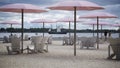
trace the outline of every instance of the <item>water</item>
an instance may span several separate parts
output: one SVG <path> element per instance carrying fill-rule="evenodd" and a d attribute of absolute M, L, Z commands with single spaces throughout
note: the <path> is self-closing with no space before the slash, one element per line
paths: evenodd
<path fill-rule="evenodd" d="M 51 35 L 53 37 L 60 37 L 69 36 L 69 33 L 65 34 L 51 34 L 45 33 L 44 35 L 46 36 L 50 36 Z M 93 35 L 93 33 L 77 33 L 78 38 L 79 37 L 84 37 L 82 36 L 88 37 L 92 37 Z M 7 36 L 9 37 L 10 33 L 0 33 L 0 38 L 4 38 L 2 37 Z M 117 33 L 111 33 L 111 36 L 114 38 L 118 38 L 119 36 L 119 34 Z M 34 36 L 36 35 L 36 33 L 24 33 L 24 35 L 29 35 L 29 37 Z M 22 35 L 20 34 L 22 33 L 12 33 L 15 34 L 18 36 Z M 42 35 L 44 34 L 42 33 L 37 33 L 37 34 L 38 35 Z M 99 33 L 100 38 L 101 36 L 101 34 Z M 71 33 L 72 36 L 74 33 Z M 96 32 L 95 35 L 96 36 L 97 36 Z M 104 36 L 103 34 L 102 36 Z"/>

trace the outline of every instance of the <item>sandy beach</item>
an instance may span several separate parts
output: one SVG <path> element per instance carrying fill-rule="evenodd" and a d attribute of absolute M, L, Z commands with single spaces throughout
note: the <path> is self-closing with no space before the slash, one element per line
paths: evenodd
<path fill-rule="evenodd" d="M 100 49 L 98 50 L 95 49 L 91 50 L 84 49 L 80 49 L 80 45 L 77 45 L 77 56 L 74 56 L 73 53 L 73 46 L 64 46 L 62 45 L 62 41 L 59 40 L 59 41 L 54 40 L 52 45 L 49 45 L 49 52 L 47 53 L 28 54 L 27 53 L 16 55 L 9 55 L 8 56 L 7 51 L 5 47 L 7 45 L 11 45 L 9 44 L 4 43 L 4 44 L 0 42 L 0 68 L 120 68 L 120 62 L 118 61 L 113 60 L 109 60 L 105 59 L 108 57 L 108 49 L 107 49 L 109 44 L 108 43 L 100 44 Z M 26 42 L 24 45 L 26 44 L 28 45 Z"/>

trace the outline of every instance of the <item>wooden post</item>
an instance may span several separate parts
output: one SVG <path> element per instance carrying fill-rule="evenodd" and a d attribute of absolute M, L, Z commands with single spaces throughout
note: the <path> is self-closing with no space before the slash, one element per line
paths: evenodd
<path fill-rule="evenodd" d="M 94 23 L 93 26 L 93 38 L 95 36 L 94 33 L 95 33 L 94 30 Z"/>
<path fill-rule="evenodd" d="M 21 44 L 22 48 L 21 49 L 21 53 L 23 53 L 23 36 L 24 28 L 23 30 L 24 26 L 24 9 L 21 9 L 21 23 L 22 21 L 21 30 Z"/>
<path fill-rule="evenodd" d="M 45 32 L 44 27 L 44 21 L 43 24 L 43 38 L 44 36 L 44 30 Z"/>
<path fill-rule="evenodd" d="M 74 56 L 76 56 L 76 7 L 74 7 Z"/>
<path fill-rule="evenodd" d="M 97 17 L 97 49 L 99 49 L 99 17 Z"/>

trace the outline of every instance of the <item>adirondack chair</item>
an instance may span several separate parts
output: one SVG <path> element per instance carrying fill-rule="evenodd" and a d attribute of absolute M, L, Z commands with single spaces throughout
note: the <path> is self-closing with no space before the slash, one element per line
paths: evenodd
<path fill-rule="evenodd" d="M 108 58 L 106 59 L 113 59 L 114 55 L 116 58 L 114 59 L 119 60 L 120 60 L 120 38 L 115 38 L 117 39 L 110 38 L 109 41 L 110 45 L 108 47 Z M 111 55 L 111 48 L 113 52 Z"/>
<path fill-rule="evenodd" d="M 12 37 L 11 40 L 11 46 L 6 46 L 8 53 L 9 54 L 17 54 L 21 53 L 21 50 L 20 45 L 21 47 L 20 42 L 21 42 L 20 38 L 16 37 Z"/>

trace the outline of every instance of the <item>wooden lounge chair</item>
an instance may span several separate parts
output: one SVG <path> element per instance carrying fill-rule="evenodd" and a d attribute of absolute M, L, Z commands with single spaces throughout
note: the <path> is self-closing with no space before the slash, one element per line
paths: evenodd
<path fill-rule="evenodd" d="M 47 43 L 48 41 L 48 44 L 52 44 L 52 36 L 49 36 L 48 39 Z"/>
<path fill-rule="evenodd" d="M 81 44 L 79 45 L 81 45 L 80 49 L 84 48 L 85 47 L 88 49 L 92 47 L 93 48 L 95 49 L 96 39 L 97 38 L 91 37 L 89 38 L 85 37 L 81 37 L 80 42 L 81 40 Z"/>
<path fill-rule="evenodd" d="M 9 54 L 17 54 L 21 53 L 20 44 L 20 40 L 21 42 L 20 38 L 16 37 L 12 37 L 11 40 L 11 46 L 7 46 L 8 55 Z"/>
<path fill-rule="evenodd" d="M 120 60 L 120 38 L 116 38 L 116 39 L 111 38 L 109 39 L 110 45 L 108 47 L 108 58 L 106 59 L 114 59 L 112 58 L 116 57 L 115 60 Z M 111 48 L 113 52 L 111 55 Z"/>
<path fill-rule="evenodd" d="M 9 43 L 9 38 L 6 36 L 4 36 L 3 39 L 3 43 Z"/>
<path fill-rule="evenodd" d="M 44 52 L 48 52 L 48 44 L 47 46 L 48 42 L 48 37 L 37 36 L 33 36 L 35 37 L 32 37 L 32 44 L 34 45 L 34 49 L 33 50 L 29 48 L 28 47 L 29 51 L 30 51 L 43 53 Z M 45 45 L 47 45 L 46 48 L 45 50 Z"/>

